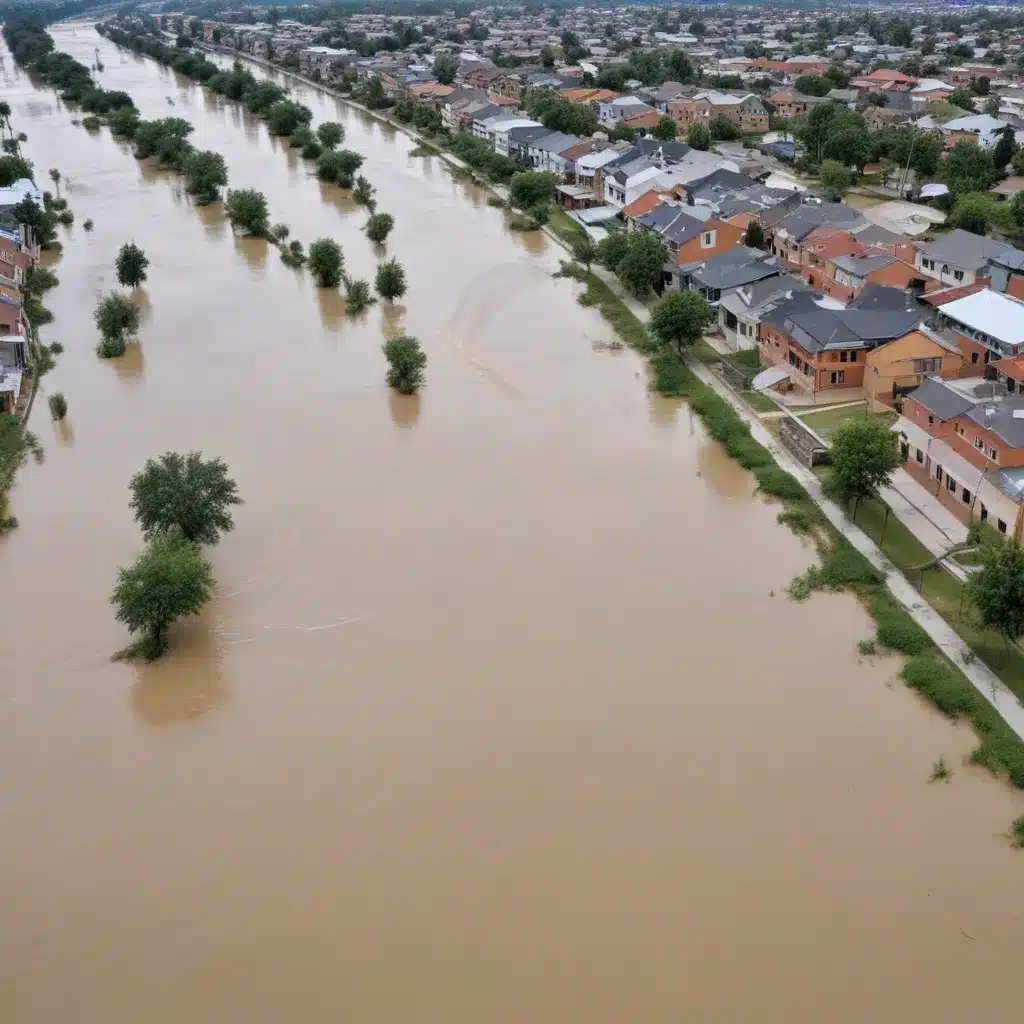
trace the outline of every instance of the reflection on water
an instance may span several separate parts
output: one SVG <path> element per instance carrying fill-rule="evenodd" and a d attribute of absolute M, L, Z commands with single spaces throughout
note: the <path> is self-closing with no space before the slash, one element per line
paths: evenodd
<path fill-rule="evenodd" d="M 325 328 L 331 331 L 337 331 L 342 325 L 345 318 L 345 308 L 346 300 L 344 295 L 338 288 L 315 288 L 316 296 L 321 322 Z"/>
<path fill-rule="evenodd" d="M 131 292 L 130 297 L 133 304 L 138 308 L 140 316 L 140 325 L 146 325 L 152 318 L 153 311 L 152 302 L 148 290 L 143 286 L 138 286 Z"/>
<path fill-rule="evenodd" d="M 350 190 L 343 189 L 333 183 L 318 181 L 320 195 L 322 200 L 334 206 L 339 212 L 347 214 L 354 213 L 361 208 L 355 200 Z"/>
<path fill-rule="evenodd" d="M 421 394 L 403 395 L 389 388 L 388 396 L 389 410 L 393 423 L 400 428 L 409 428 L 415 425 L 420 415 L 421 407 Z"/>
<path fill-rule="evenodd" d="M 268 250 L 270 246 L 269 242 L 264 238 L 247 235 L 235 235 L 234 240 L 235 248 L 241 255 L 249 268 L 256 271 L 263 271 L 267 263 Z"/>
<path fill-rule="evenodd" d="M 405 305 L 379 300 L 381 332 L 385 338 L 391 338 L 402 334 L 404 330 L 404 318 L 406 311 Z"/>
<path fill-rule="evenodd" d="M 53 421 L 54 433 L 57 439 L 62 446 L 70 448 L 74 446 L 74 430 L 70 421 L 66 418 L 58 421 Z"/>
<path fill-rule="evenodd" d="M 667 397 L 662 395 L 648 387 L 648 399 L 651 421 L 659 427 L 675 427 L 679 416 L 679 410 L 684 404 L 682 399 Z"/>
<path fill-rule="evenodd" d="M 222 238 L 228 233 L 228 221 L 223 201 L 204 205 L 195 205 L 194 209 L 205 227 L 207 237 L 212 240 Z"/>
<path fill-rule="evenodd" d="M 697 466 L 700 475 L 717 496 L 730 498 L 750 498 L 756 487 L 756 481 L 734 460 L 728 457 L 718 442 L 707 438 L 700 443 L 697 450 Z"/>
<path fill-rule="evenodd" d="M 144 375 L 145 368 L 144 347 L 139 341 L 127 343 L 124 356 L 113 359 L 103 361 L 113 366 L 119 378 L 133 384 L 139 383 Z"/>

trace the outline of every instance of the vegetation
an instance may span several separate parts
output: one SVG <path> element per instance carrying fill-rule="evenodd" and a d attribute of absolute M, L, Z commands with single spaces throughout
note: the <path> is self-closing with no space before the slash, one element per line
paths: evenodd
<path fill-rule="evenodd" d="M 154 536 L 132 566 L 120 568 L 111 601 L 115 607 L 117 620 L 125 624 L 131 633 L 144 634 L 131 651 L 149 660 L 155 660 L 167 650 L 169 626 L 178 618 L 198 613 L 213 595 L 214 585 L 211 567 L 201 556 L 197 545 L 174 533 L 163 533 Z"/>
<path fill-rule="evenodd" d="M 660 286 L 668 253 L 660 238 L 649 231 L 609 233 L 597 246 L 597 259 L 603 266 L 617 274 L 629 291 L 638 297 L 644 297 Z"/>
<path fill-rule="evenodd" d="M 375 287 L 378 294 L 387 301 L 391 302 L 405 294 L 407 286 L 404 269 L 398 262 L 396 258 L 379 265 L 375 276 Z"/>
<path fill-rule="evenodd" d="M 365 176 L 359 175 L 356 180 L 353 192 L 353 197 L 357 203 L 370 207 L 372 210 L 375 206 L 375 201 L 373 197 L 375 190 L 369 180 Z"/>
<path fill-rule="evenodd" d="M 688 130 L 686 140 L 687 144 L 693 149 L 703 151 L 708 151 L 712 142 L 710 131 L 706 125 L 699 123 L 694 123 Z"/>
<path fill-rule="evenodd" d="M 711 324 L 712 316 L 706 299 L 698 293 L 688 290 L 670 293 L 659 299 L 651 311 L 650 330 L 656 342 L 681 356 L 686 348 L 700 341 L 706 328 Z"/>
<path fill-rule="evenodd" d="M 510 198 L 513 205 L 521 209 L 528 210 L 555 201 L 558 176 L 550 172 L 527 171 L 515 174 L 511 179 Z"/>
<path fill-rule="evenodd" d="M 48 405 L 51 416 L 54 420 L 61 421 L 65 418 L 68 410 L 68 403 L 62 392 L 57 392 L 48 397 Z"/>
<path fill-rule="evenodd" d="M 394 219 L 390 214 L 384 213 L 373 213 L 368 220 L 365 229 L 368 238 L 373 242 L 380 244 L 386 240 L 394 225 Z"/>
<path fill-rule="evenodd" d="M 821 185 L 826 196 L 830 201 L 837 202 L 844 197 L 854 182 L 854 175 L 849 168 L 835 160 L 827 159 L 822 162 L 819 172 Z"/>
<path fill-rule="evenodd" d="M 341 283 L 344 266 L 343 252 L 340 245 L 332 239 L 322 238 L 313 242 L 309 247 L 308 266 L 318 286 L 324 288 L 336 288 Z"/>
<path fill-rule="evenodd" d="M 26 429 L 21 418 L 12 413 L 0 412 L 0 534 L 17 527 L 17 519 L 10 514 L 8 502 L 8 494 L 18 469 L 25 463 L 30 455 L 40 464 L 43 460 L 43 452 L 35 435 Z"/>
<path fill-rule="evenodd" d="M 981 566 L 970 578 L 967 592 L 979 612 L 984 627 L 997 631 L 1007 645 L 1024 634 L 1024 552 L 1015 540 L 981 546 Z"/>
<path fill-rule="evenodd" d="M 147 280 L 147 269 L 150 262 L 144 251 L 133 242 L 124 244 L 119 251 L 115 263 L 116 276 L 118 281 L 123 287 L 136 288 Z"/>
<path fill-rule="evenodd" d="M 678 127 L 674 119 L 664 114 L 659 120 L 652 133 L 654 137 L 663 140 L 673 140 L 677 137 L 678 131 Z"/>
<path fill-rule="evenodd" d="M 101 335 L 101 342 L 97 351 L 102 358 L 113 358 L 124 354 L 126 339 L 137 333 L 140 322 L 139 308 L 129 299 L 116 293 L 112 293 L 100 300 L 94 312 L 94 320 Z"/>
<path fill-rule="evenodd" d="M 345 140 L 345 132 L 343 126 L 336 122 L 330 121 L 326 121 L 317 126 L 316 133 L 319 143 L 324 149 L 332 150 L 338 147 Z"/>
<path fill-rule="evenodd" d="M 422 387 L 425 381 L 426 356 L 417 340 L 407 336 L 398 336 L 387 341 L 383 347 L 383 351 L 388 363 L 387 384 L 402 394 L 414 394 Z"/>
<path fill-rule="evenodd" d="M 876 420 L 855 419 L 842 423 L 831 437 L 831 468 L 827 481 L 828 494 L 844 504 L 854 503 L 854 513 L 857 503 L 864 499 L 876 496 L 879 488 L 887 484 L 892 474 L 901 462 L 896 439 L 885 424 Z"/>
<path fill-rule="evenodd" d="M 226 165 L 223 156 L 213 151 L 196 151 L 189 154 L 184 161 L 183 168 L 186 184 L 186 192 L 195 196 L 198 205 L 207 205 L 220 199 L 220 188 L 226 186 L 228 178 Z"/>
<path fill-rule="evenodd" d="M 363 163 L 363 156 L 350 150 L 329 150 L 324 152 L 317 158 L 316 175 L 322 181 L 334 183 L 343 188 L 352 188 L 355 173 Z"/>
<path fill-rule="evenodd" d="M 940 756 L 934 763 L 932 769 L 929 779 L 930 782 L 943 781 L 948 781 L 952 773 L 945 761 L 944 757 Z"/>
<path fill-rule="evenodd" d="M 305 264 L 307 258 L 303 250 L 302 242 L 294 238 L 287 246 L 281 245 L 281 259 L 286 265 L 294 267 L 300 267 Z"/>
<path fill-rule="evenodd" d="M 266 197 L 260 192 L 254 189 L 228 190 L 227 197 L 226 212 L 233 229 L 240 229 L 244 232 L 257 237 L 265 237 L 269 229 L 269 212 Z"/>
<path fill-rule="evenodd" d="M 142 470 L 130 481 L 131 501 L 134 517 L 147 537 L 177 532 L 187 541 L 203 544 L 216 544 L 222 533 L 230 532 L 234 525 L 230 512 L 232 506 L 241 504 L 235 481 L 229 477 L 226 464 L 219 458 L 204 460 L 200 452 L 195 451 L 185 455 L 168 451 L 158 459 L 149 459 Z"/>
<path fill-rule="evenodd" d="M 368 282 L 356 279 L 347 281 L 346 290 L 346 312 L 351 315 L 355 315 L 363 310 L 374 301 Z"/>

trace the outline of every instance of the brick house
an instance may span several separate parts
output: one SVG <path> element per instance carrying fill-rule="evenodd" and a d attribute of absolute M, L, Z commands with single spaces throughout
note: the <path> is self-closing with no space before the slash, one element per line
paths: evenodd
<path fill-rule="evenodd" d="M 898 433 L 906 470 L 963 522 L 978 520 L 989 523 L 1001 533 L 1021 539 L 1024 519 L 1024 396 L 1007 394 L 996 382 L 977 377 L 963 380 L 952 380 L 929 377 L 903 400 L 901 417 L 893 428 Z"/>
<path fill-rule="evenodd" d="M 923 288 L 924 283 L 913 265 L 890 254 L 873 248 L 861 248 L 860 251 L 834 256 L 826 261 L 822 275 L 817 285 L 824 293 L 842 302 L 848 302 L 862 292 L 867 285 L 873 284 L 905 289 L 913 284 Z"/>
<path fill-rule="evenodd" d="M 659 236 L 668 250 L 672 261 L 678 264 L 688 264 L 721 253 L 738 245 L 744 233 L 744 227 L 731 224 L 716 217 L 707 206 L 692 206 L 675 201 L 663 201 L 649 211 L 634 218 L 636 229 L 649 231 Z"/>
<path fill-rule="evenodd" d="M 729 121 L 742 133 L 762 133 L 767 131 L 769 126 L 769 115 L 760 98 L 751 93 L 740 96 L 707 89 L 690 97 L 680 97 L 667 104 L 668 115 L 684 130 L 696 123 L 708 124 L 712 121 L 721 118 Z"/>
<path fill-rule="evenodd" d="M 768 97 L 768 101 L 772 104 L 778 116 L 788 118 L 805 114 L 816 105 L 829 102 L 828 97 L 807 96 L 792 90 L 780 89 Z"/>
<path fill-rule="evenodd" d="M 987 288 L 939 306 L 935 318 L 936 329 L 941 330 L 955 341 L 964 355 L 965 361 L 979 372 L 988 363 L 1015 356 L 1024 355 L 1024 302 Z"/>

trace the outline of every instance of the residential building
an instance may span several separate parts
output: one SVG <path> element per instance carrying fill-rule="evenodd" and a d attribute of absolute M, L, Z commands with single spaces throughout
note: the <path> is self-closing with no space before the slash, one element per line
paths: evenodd
<path fill-rule="evenodd" d="M 969 141 L 990 150 L 995 144 L 999 135 L 1007 126 L 1007 122 L 986 114 L 977 114 L 952 119 L 940 126 L 939 130 L 944 137 L 946 149 L 952 148 L 962 141 Z"/>
<path fill-rule="evenodd" d="M 862 93 L 885 92 L 909 92 L 918 80 L 890 68 L 876 69 L 869 74 L 853 78 L 850 82 L 850 87 L 856 89 Z"/>
<path fill-rule="evenodd" d="M 918 287 L 923 291 L 924 283 L 914 265 L 886 252 L 871 248 L 860 247 L 857 251 L 834 256 L 827 260 L 818 286 L 824 293 L 842 302 L 848 302 L 859 294 L 870 284 L 881 285 L 903 289 Z"/>
<path fill-rule="evenodd" d="M 736 244 L 712 254 L 710 249 L 701 250 L 695 247 L 689 251 L 701 253 L 696 260 L 678 259 L 673 265 L 666 264 L 666 286 L 671 290 L 686 290 L 699 292 L 714 309 L 730 292 L 785 274 L 784 268 L 780 261 L 759 250 Z"/>
<path fill-rule="evenodd" d="M 929 377 L 902 401 L 901 417 L 893 427 L 898 434 L 906 469 L 963 522 L 983 521 L 1006 535 L 1021 539 L 1024 521 L 1024 397 L 1001 390 L 999 383 L 979 377 L 955 380 Z"/>
<path fill-rule="evenodd" d="M 760 98 L 752 93 L 739 96 L 706 89 L 690 97 L 681 97 L 667 103 L 667 112 L 683 130 L 696 123 L 708 124 L 719 118 L 729 121 L 743 134 L 767 132 L 769 125 L 769 115 Z"/>
<path fill-rule="evenodd" d="M 793 90 L 781 89 L 767 97 L 775 109 L 775 113 L 780 117 L 790 118 L 805 114 L 816 105 L 829 102 L 829 97 L 807 96 Z"/>
<path fill-rule="evenodd" d="M 865 357 L 865 372 L 863 384 L 866 395 L 873 408 L 894 408 L 904 395 L 916 388 L 929 376 L 956 377 L 964 368 L 964 359 L 957 345 L 939 333 L 921 323 L 905 335 L 869 351 Z"/>
<path fill-rule="evenodd" d="M 637 230 L 646 230 L 658 235 L 665 244 L 673 261 L 679 264 L 689 264 L 727 250 L 739 245 L 745 229 L 721 220 L 706 206 L 690 205 L 674 200 L 667 200 L 655 206 L 650 212 L 635 218 Z"/>
<path fill-rule="evenodd" d="M 931 242 L 916 243 L 915 267 L 922 276 L 943 286 L 953 287 L 973 284 L 978 278 L 990 276 L 989 261 L 1014 250 L 1012 246 L 959 229 L 955 229 Z"/>
<path fill-rule="evenodd" d="M 573 164 L 571 159 L 561 155 L 579 144 L 581 140 L 579 136 L 558 132 L 554 132 L 528 142 L 527 155 L 528 163 L 532 169 L 554 173 L 564 178 Z"/>
<path fill-rule="evenodd" d="M 935 315 L 935 327 L 945 333 L 956 342 L 969 365 L 975 367 L 978 373 L 987 363 L 1024 354 L 1024 302 L 988 288 L 941 305 Z"/>
<path fill-rule="evenodd" d="M 772 253 L 787 261 L 795 269 L 800 269 L 806 262 L 804 247 L 805 240 L 817 229 L 824 227 L 850 231 L 867 224 L 866 218 L 856 209 L 840 203 L 815 203 L 805 202 L 796 209 L 781 205 L 765 211 L 760 217 L 765 236 L 766 245 Z"/>
<path fill-rule="evenodd" d="M 759 342 L 760 327 L 762 316 L 782 303 L 793 299 L 796 294 L 808 296 L 808 306 L 815 293 L 805 282 L 788 274 L 776 274 L 749 282 L 723 293 L 718 306 L 718 325 L 727 344 L 734 349 L 757 349 Z"/>

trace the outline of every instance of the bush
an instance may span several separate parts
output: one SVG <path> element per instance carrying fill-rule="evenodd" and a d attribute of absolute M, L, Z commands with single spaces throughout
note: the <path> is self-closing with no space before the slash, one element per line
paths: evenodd
<path fill-rule="evenodd" d="M 909 615 L 904 609 L 885 594 L 879 594 L 870 602 L 869 609 L 877 624 L 876 635 L 877 642 L 887 648 L 910 656 L 922 654 L 932 648 L 933 644 L 931 638 Z"/>
<path fill-rule="evenodd" d="M 63 393 L 57 392 L 49 397 L 48 404 L 52 418 L 59 421 L 63 420 L 67 414 L 68 406 L 66 399 Z"/>
<path fill-rule="evenodd" d="M 796 501 L 807 497 L 807 492 L 797 479 L 789 473 L 776 466 L 760 467 L 754 471 L 760 490 L 764 493 L 785 501 Z"/>
<path fill-rule="evenodd" d="M 931 657 L 921 656 L 911 656 L 906 659 L 901 675 L 906 684 L 919 692 L 933 703 L 944 713 L 954 718 L 962 714 L 970 712 L 975 703 L 975 694 L 969 683 L 952 667 Z"/>
<path fill-rule="evenodd" d="M 98 116 L 92 115 L 87 115 L 81 122 L 83 127 L 88 131 L 98 131 L 101 126 L 101 122 Z"/>
<path fill-rule="evenodd" d="M 123 336 L 116 336 L 112 337 L 103 337 L 97 346 L 96 351 L 101 358 L 117 358 L 123 356 L 126 350 L 126 344 Z"/>
<path fill-rule="evenodd" d="M 413 394 L 421 388 L 425 379 L 424 369 L 426 364 L 426 356 L 417 340 L 407 336 L 400 336 L 388 340 L 382 348 L 388 362 L 387 383 L 402 394 Z"/>

